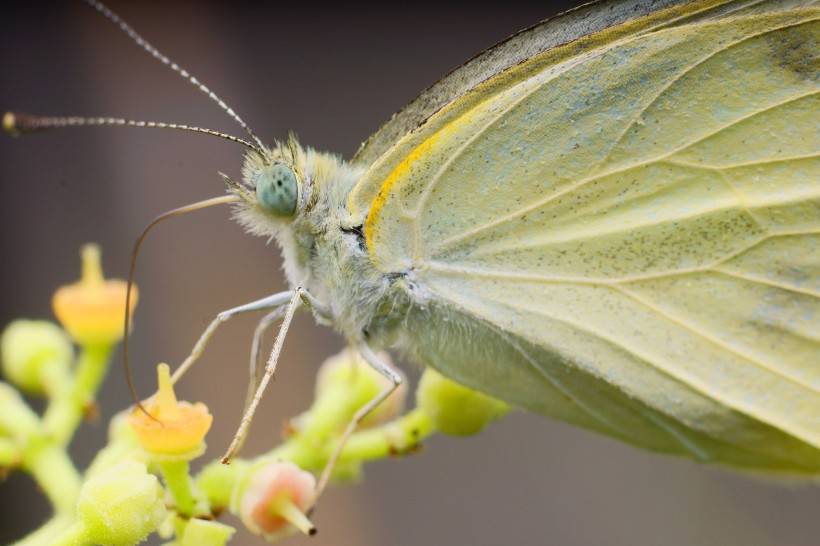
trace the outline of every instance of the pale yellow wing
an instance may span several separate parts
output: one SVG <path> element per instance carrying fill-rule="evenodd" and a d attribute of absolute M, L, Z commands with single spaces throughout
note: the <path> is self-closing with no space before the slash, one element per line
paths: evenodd
<path fill-rule="evenodd" d="M 547 378 L 540 389 L 503 381 L 485 369 L 471 370 L 451 352 L 421 349 L 426 361 L 459 380 L 510 401 L 649 447 L 692 455 L 700 451 L 722 463 L 766 467 L 749 461 L 749 452 L 774 459 L 792 458 L 790 470 L 820 471 L 820 107 L 818 72 L 819 10 L 798 7 L 767 14 L 772 3 L 757 2 L 754 13 L 743 11 L 635 32 L 575 41 L 564 52 L 545 52 L 486 82 L 484 88 L 434 114 L 416 133 L 407 135 L 381 156 L 350 200 L 352 213 L 367 214 L 365 229 L 368 251 L 377 268 L 401 276 L 438 307 L 496 332 L 490 351 L 523 361 Z M 651 427 L 679 442 L 677 450 L 652 437 Z M 558 393 L 570 403 L 548 402 Z M 719 441 L 730 447 L 719 450 L 709 444 Z"/>

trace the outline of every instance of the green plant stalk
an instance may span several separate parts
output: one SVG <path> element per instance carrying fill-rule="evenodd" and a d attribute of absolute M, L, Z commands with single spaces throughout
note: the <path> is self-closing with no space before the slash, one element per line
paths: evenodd
<path fill-rule="evenodd" d="M 140 449 L 138 445 L 134 442 L 122 439 L 111 439 L 108 444 L 99 451 L 85 472 L 86 478 L 94 475 L 123 460 L 133 453 L 138 453 Z"/>
<path fill-rule="evenodd" d="M 82 522 L 76 521 L 71 526 L 61 532 L 60 537 L 56 537 L 52 543 L 52 546 L 83 546 L 92 544 L 88 537 L 88 534 Z"/>
<path fill-rule="evenodd" d="M 0 382 L 0 434 L 14 439 L 19 443 L 24 443 L 27 438 L 38 433 L 40 428 L 40 419 L 25 402 L 16 389 L 4 382 Z"/>
<path fill-rule="evenodd" d="M 380 427 L 361 431 L 352 435 L 343 449 L 339 458 L 340 462 L 375 460 L 405 454 L 411 452 L 419 446 L 421 441 L 436 431 L 433 423 L 426 413 L 419 409 L 414 409 L 403 416 Z"/>
<path fill-rule="evenodd" d="M 314 449 L 326 446 L 329 439 L 339 432 L 339 429 L 348 423 L 358 407 L 357 398 L 353 392 L 344 385 L 334 385 L 319 396 L 309 410 L 307 419 L 304 428 L 288 441 L 302 442 L 309 445 Z"/>
<path fill-rule="evenodd" d="M 210 506 L 213 511 L 221 511 L 229 507 L 234 487 L 246 474 L 251 463 L 245 459 L 237 458 L 228 465 L 223 464 L 219 459 L 208 463 L 199 473 L 195 481 L 198 488 L 206 497 Z"/>
<path fill-rule="evenodd" d="M 70 515 L 74 513 L 75 505 L 81 486 L 81 478 L 73 463 L 63 447 L 55 445 L 47 437 L 35 436 L 30 438 L 28 444 L 23 452 L 22 467 L 29 472 L 48 497 L 52 504 L 57 515 Z"/>
<path fill-rule="evenodd" d="M 67 516 L 54 516 L 36 530 L 12 545 L 13 546 L 52 546 L 57 539 L 57 536 L 71 527 L 74 520 Z"/>
<path fill-rule="evenodd" d="M 173 498 L 177 513 L 186 517 L 191 517 L 194 513 L 196 505 L 196 501 L 189 472 L 189 465 L 187 460 L 177 460 L 175 461 L 162 461 L 157 463 L 162 473 L 169 491 Z"/>
<path fill-rule="evenodd" d="M 52 437 L 57 444 L 67 446 L 70 442 L 83 417 L 84 413 L 94 401 L 97 392 L 108 370 L 110 357 L 113 350 L 113 344 L 83 346 L 72 380 L 62 389 L 55 393 L 43 417 L 43 430 Z"/>
<path fill-rule="evenodd" d="M 233 527 L 217 522 L 198 519 L 191 519 L 187 523 L 181 537 L 177 541 L 178 546 L 224 546 L 230 538 L 236 532 Z"/>
<path fill-rule="evenodd" d="M 0 438 L 0 467 L 9 467 L 14 466 L 20 463 L 21 456 L 21 452 L 15 442 L 7 438 Z"/>
<path fill-rule="evenodd" d="M 230 506 L 233 489 L 247 475 L 250 469 L 278 460 L 287 460 L 304 469 L 321 470 L 324 466 L 335 445 L 333 442 L 327 450 L 319 450 L 310 447 L 298 434 L 261 457 L 251 461 L 236 458 L 229 467 L 215 461 L 204 467 L 197 477 L 197 484 L 209 500 L 211 506 L 220 508 Z M 435 432 L 433 424 L 427 415 L 418 408 L 382 426 L 354 433 L 345 446 L 339 458 L 340 463 L 355 461 L 374 460 L 411 452 L 418 446 L 423 439 Z M 345 416 L 345 411 L 332 412 L 328 411 L 323 414 L 332 423 L 312 421 L 319 430 L 331 430 L 338 427 L 340 423 L 339 415 Z M 336 398 L 337 403 L 342 398 Z"/>
<path fill-rule="evenodd" d="M 48 398 L 52 399 L 71 382 L 72 378 L 70 373 L 65 367 L 58 364 L 49 362 L 42 365 L 40 369 L 40 381 L 43 386 L 44 393 Z"/>

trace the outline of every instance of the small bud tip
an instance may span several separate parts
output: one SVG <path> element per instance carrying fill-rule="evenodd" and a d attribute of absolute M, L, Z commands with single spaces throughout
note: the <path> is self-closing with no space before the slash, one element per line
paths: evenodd
<path fill-rule="evenodd" d="M 83 246 L 81 250 L 82 272 L 82 281 L 88 284 L 100 284 L 104 279 L 101 263 L 101 252 L 99 246 L 92 243 L 88 243 Z"/>
<path fill-rule="evenodd" d="M 157 405 L 161 415 L 166 418 L 177 415 L 179 411 L 177 401 L 171 380 L 170 369 L 169 365 L 165 363 L 160 363 L 157 367 L 158 383 Z"/>
<path fill-rule="evenodd" d="M 5 112 L 3 116 L 2 123 L 2 127 L 4 131 L 8 134 L 12 136 L 18 136 L 20 132 L 17 126 L 17 122 L 15 114 L 12 112 Z"/>
<path fill-rule="evenodd" d="M 286 496 L 279 501 L 271 504 L 270 510 L 271 514 L 282 518 L 288 522 L 305 535 L 312 536 L 316 534 L 316 528 L 307 516 L 302 510 L 290 497 Z"/>

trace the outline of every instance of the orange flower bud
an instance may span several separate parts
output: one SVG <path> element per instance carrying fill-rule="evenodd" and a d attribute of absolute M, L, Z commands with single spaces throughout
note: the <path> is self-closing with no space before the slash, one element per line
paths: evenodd
<path fill-rule="evenodd" d="M 199 403 L 177 402 L 171 381 L 169 365 L 163 363 L 158 365 L 158 392 L 154 400 L 149 403 L 146 409 L 150 416 L 136 407 L 130 416 L 129 422 L 143 448 L 154 455 L 177 456 L 182 459 L 192 458 L 199 454 L 204 446 L 203 441 L 212 423 L 212 417 L 206 405 Z"/>
<path fill-rule="evenodd" d="M 82 277 L 79 282 L 61 287 L 55 292 L 52 302 L 54 312 L 59 321 L 77 343 L 85 345 L 114 344 L 122 338 L 126 293 L 126 282 L 121 280 L 105 280 L 100 263 L 100 251 L 97 245 L 89 244 L 82 247 Z M 131 307 L 132 313 L 137 301 L 137 291 L 135 285 L 132 292 Z"/>

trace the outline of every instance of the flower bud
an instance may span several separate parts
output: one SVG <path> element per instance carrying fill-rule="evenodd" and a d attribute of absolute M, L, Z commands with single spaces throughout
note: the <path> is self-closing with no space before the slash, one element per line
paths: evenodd
<path fill-rule="evenodd" d="M 121 280 L 105 280 L 100 266 L 100 249 L 95 245 L 89 244 L 82 247 L 82 279 L 76 283 L 60 287 L 53 296 L 52 304 L 54 312 L 60 322 L 79 345 L 106 345 L 118 342 L 123 337 L 123 328 L 127 283 Z M 138 296 L 136 286 L 133 286 L 130 313 L 135 308 Z"/>
<path fill-rule="evenodd" d="M 0 349 L 3 371 L 7 378 L 21 389 L 31 394 L 52 393 L 59 383 L 67 377 L 69 368 L 73 359 L 73 350 L 71 342 L 67 335 L 55 324 L 45 321 L 18 320 L 13 322 L 5 329 L 0 340 Z"/>
<path fill-rule="evenodd" d="M 317 400 L 326 392 L 333 388 L 340 388 L 356 396 L 356 409 L 370 401 L 390 385 L 390 381 L 371 367 L 357 352 L 346 349 L 336 355 L 327 359 L 321 366 L 317 376 L 316 395 Z M 394 392 L 369 414 L 362 421 L 359 425 L 359 430 L 376 426 L 394 419 L 402 413 L 406 404 L 407 389 L 405 380 Z M 389 356 L 385 353 L 380 353 L 379 357 L 389 362 Z"/>
<path fill-rule="evenodd" d="M 419 383 L 416 394 L 417 406 L 428 415 L 440 432 L 451 435 L 464 436 L 478 433 L 488 424 L 509 412 L 509 406 L 503 402 L 463 386 L 446 378 L 431 368 L 426 368 Z"/>
<path fill-rule="evenodd" d="M 261 534 L 270 542 L 289 536 L 298 530 L 308 535 L 315 534 L 315 528 L 305 514 L 309 508 L 316 492 L 316 481 L 313 475 L 301 469 L 290 461 L 277 461 L 266 465 L 255 471 L 249 480 L 248 485 L 242 495 L 240 503 L 240 517 L 248 529 L 256 534 Z"/>
<path fill-rule="evenodd" d="M 204 449 L 204 438 L 212 424 L 212 417 L 206 405 L 199 403 L 178 402 L 173 389 L 168 364 L 158 364 L 158 393 L 145 409 L 151 416 L 147 415 L 138 407 L 132 411 L 129 421 L 143 448 L 151 454 L 169 456 L 183 460 L 195 457 Z"/>
<path fill-rule="evenodd" d="M 148 473 L 144 464 L 129 460 L 125 460 L 90 478 L 81 489 L 77 506 L 78 514 L 87 538 L 97 544 L 105 544 L 115 546 L 136 544 L 142 541 L 162 523 L 166 516 L 166 510 L 163 500 L 164 493 L 156 477 Z"/>

